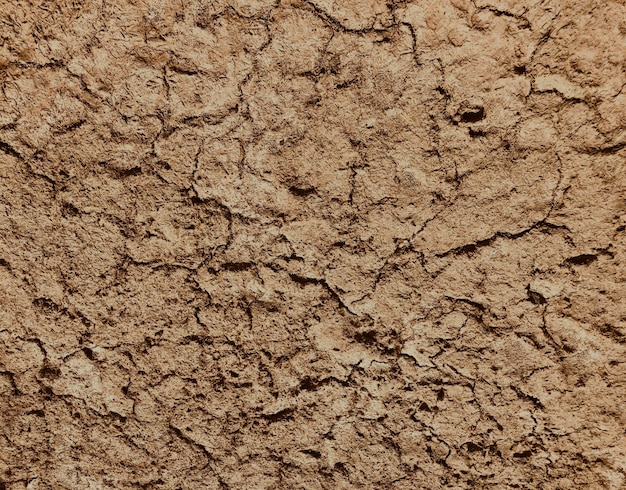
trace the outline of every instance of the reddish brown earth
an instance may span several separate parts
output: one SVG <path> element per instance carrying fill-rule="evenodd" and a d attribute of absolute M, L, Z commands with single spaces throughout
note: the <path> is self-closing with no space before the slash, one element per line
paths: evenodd
<path fill-rule="evenodd" d="M 310 1 L 0 0 L 0 490 L 47 489 L 626 489 L 626 5 L 625 1 L 531 0 Z"/>

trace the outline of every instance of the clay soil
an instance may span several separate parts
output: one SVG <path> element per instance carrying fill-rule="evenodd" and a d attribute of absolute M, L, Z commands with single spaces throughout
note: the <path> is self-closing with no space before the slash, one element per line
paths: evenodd
<path fill-rule="evenodd" d="M 625 0 L 269 0 L 0 0 L 0 490 L 89 489 L 625 489 L 626 479 L 626 5 Z"/>

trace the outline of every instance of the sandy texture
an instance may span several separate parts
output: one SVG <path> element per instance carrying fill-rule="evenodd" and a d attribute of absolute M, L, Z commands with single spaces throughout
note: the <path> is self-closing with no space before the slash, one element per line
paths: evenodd
<path fill-rule="evenodd" d="M 0 0 L 0 489 L 407 489 L 626 489 L 626 5 L 625 1 L 540 0 L 300 1 Z"/>

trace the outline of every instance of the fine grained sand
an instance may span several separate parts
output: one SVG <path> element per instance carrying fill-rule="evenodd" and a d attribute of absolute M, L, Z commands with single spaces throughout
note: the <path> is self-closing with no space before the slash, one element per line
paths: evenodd
<path fill-rule="evenodd" d="M 533 0 L 305 1 L 179 0 L 0 0 L 0 489 L 567 489 L 626 489 L 626 135 L 626 5 L 625 1 Z"/>

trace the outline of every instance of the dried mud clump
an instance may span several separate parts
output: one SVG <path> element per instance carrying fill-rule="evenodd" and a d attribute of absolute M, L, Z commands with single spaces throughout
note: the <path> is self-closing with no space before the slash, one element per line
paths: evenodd
<path fill-rule="evenodd" d="M 0 1 L 0 489 L 471 489 L 626 489 L 626 3 L 608 0 L 422 0 L 418 1 L 278 0 L 100 0 Z"/>

